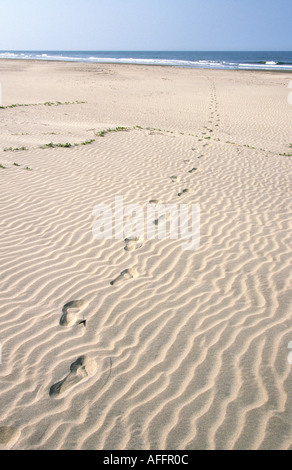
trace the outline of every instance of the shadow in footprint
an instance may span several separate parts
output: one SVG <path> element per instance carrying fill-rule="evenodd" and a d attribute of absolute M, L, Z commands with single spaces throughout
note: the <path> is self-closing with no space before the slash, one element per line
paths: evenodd
<path fill-rule="evenodd" d="M 130 252 L 138 249 L 142 247 L 143 245 L 143 239 L 138 237 L 129 237 L 124 240 L 125 244 L 124 250 Z"/>
<path fill-rule="evenodd" d="M 155 220 L 154 219 L 153 225 L 154 223 L 157 227 L 158 226 L 160 222 L 169 221 L 170 219 L 170 215 L 168 212 L 167 214 L 163 214 L 158 218 Z"/>
<path fill-rule="evenodd" d="M 149 204 L 156 205 L 157 205 L 161 203 L 161 200 L 159 199 L 153 199 L 149 201 Z"/>
<path fill-rule="evenodd" d="M 19 437 L 20 433 L 20 431 L 13 427 L 3 426 L 1 427 L 0 428 L 0 446 L 7 446 L 15 441 Z"/>
<path fill-rule="evenodd" d="M 97 370 L 97 366 L 96 361 L 85 355 L 79 357 L 76 361 L 71 364 L 70 368 L 70 372 L 62 381 L 58 382 L 50 387 L 49 394 L 52 397 L 56 397 L 61 395 L 67 391 L 80 382 L 91 377 L 95 374 Z"/>
<path fill-rule="evenodd" d="M 137 278 L 139 274 L 136 268 L 130 268 L 121 272 L 120 274 L 117 278 L 110 282 L 111 286 L 115 286 L 126 280 Z"/>
<path fill-rule="evenodd" d="M 170 177 L 171 181 L 174 182 L 179 182 L 180 181 L 180 177 L 175 175 L 174 175 Z"/>
<path fill-rule="evenodd" d="M 189 170 L 189 173 L 192 173 L 196 171 L 199 171 L 199 168 L 191 168 L 193 169 Z"/>
<path fill-rule="evenodd" d="M 184 189 L 179 193 L 178 194 L 179 198 L 180 197 L 185 194 L 192 192 L 192 190 L 188 189 Z"/>
<path fill-rule="evenodd" d="M 73 300 L 64 305 L 63 309 L 62 310 L 62 315 L 60 319 L 60 325 L 63 326 L 69 326 L 82 324 L 86 327 L 86 321 L 84 317 L 80 318 L 81 311 L 88 305 L 88 301 L 82 300 Z"/>

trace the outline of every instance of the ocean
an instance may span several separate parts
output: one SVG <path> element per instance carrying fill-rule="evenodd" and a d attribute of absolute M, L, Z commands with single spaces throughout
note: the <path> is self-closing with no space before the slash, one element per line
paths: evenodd
<path fill-rule="evenodd" d="M 46 60 L 79 62 L 92 63 L 112 63 L 135 64 L 163 65 L 192 68 L 227 69 L 252 70 L 269 70 L 292 71 L 292 51 L 0 51 L 0 59 Z"/>

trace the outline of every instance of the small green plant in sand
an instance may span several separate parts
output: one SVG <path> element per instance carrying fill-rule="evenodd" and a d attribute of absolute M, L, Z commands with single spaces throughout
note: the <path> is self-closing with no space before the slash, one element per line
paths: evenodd
<path fill-rule="evenodd" d="M 77 100 L 72 102 L 66 101 L 68 102 L 62 102 L 58 101 L 54 102 L 49 101 L 42 103 L 36 103 L 24 104 L 18 103 L 5 106 L 0 106 L 0 109 L 6 109 L 18 107 L 40 106 L 44 105 L 45 106 L 54 106 L 67 105 L 80 104 L 87 103 L 84 101 L 79 101 Z"/>
<path fill-rule="evenodd" d="M 3 149 L 4 152 L 10 151 L 14 152 L 19 151 L 29 150 L 25 147 L 15 148 L 10 147 L 8 148 Z"/>
<path fill-rule="evenodd" d="M 72 102 L 66 101 L 67 102 L 56 101 L 54 102 L 48 101 L 44 103 L 42 103 L 46 106 L 59 106 L 64 105 L 77 104 L 86 103 L 83 101 L 76 101 Z"/>
<path fill-rule="evenodd" d="M 13 166 L 19 167 L 21 165 L 19 164 L 15 162 L 14 161 Z"/>
<path fill-rule="evenodd" d="M 88 145 L 96 141 L 94 140 L 96 139 L 92 139 L 85 141 L 80 144 L 81 145 L 86 146 L 84 145 Z"/>
<path fill-rule="evenodd" d="M 104 137 L 105 134 L 109 132 L 108 130 L 105 130 L 98 132 L 96 135 L 100 137 Z"/>
<path fill-rule="evenodd" d="M 48 148 L 68 148 L 75 147 L 81 145 L 83 146 L 88 145 L 96 141 L 94 140 L 96 139 L 91 139 L 80 143 L 76 143 L 72 144 L 68 142 L 66 143 L 55 143 L 51 142 L 44 145 L 39 147 L 43 149 Z"/>
<path fill-rule="evenodd" d="M 46 144 L 40 148 L 53 148 L 56 146 L 51 142 L 47 144 Z"/>
<path fill-rule="evenodd" d="M 292 154 L 290 153 L 279 153 L 279 157 L 280 156 L 292 157 Z"/>
<path fill-rule="evenodd" d="M 68 101 L 65 102 L 57 101 L 54 102 L 48 101 L 44 103 L 42 103 L 46 106 L 56 106 L 67 105 L 80 104 L 87 103 L 84 101 L 79 101 L 77 100 L 72 102 Z"/>
<path fill-rule="evenodd" d="M 64 144 L 60 143 L 56 144 L 56 147 L 67 148 L 73 147 L 72 146 L 72 144 L 67 142 L 67 143 Z"/>
<path fill-rule="evenodd" d="M 126 127 L 117 127 L 115 128 L 110 128 L 100 131 L 94 134 L 99 137 L 103 137 L 107 134 L 112 132 L 116 132 L 125 131 L 129 129 Z"/>
<path fill-rule="evenodd" d="M 44 144 L 46 145 L 39 147 L 43 149 L 46 148 L 57 148 L 55 147 L 62 148 L 70 148 L 75 144 L 67 143 L 55 143 L 51 142 L 46 144 Z"/>
<path fill-rule="evenodd" d="M 256 148 L 247 144 L 243 144 L 243 147 L 246 147 L 251 149 L 255 149 Z"/>
<path fill-rule="evenodd" d="M 13 104 L 5 106 L 0 106 L 0 109 L 6 109 L 18 107 L 36 106 L 36 104 L 22 104 L 16 103 L 18 104 Z"/>
<path fill-rule="evenodd" d="M 0 169 L 5 169 L 5 165 L 4 167 L 1 163 L 0 165 Z"/>

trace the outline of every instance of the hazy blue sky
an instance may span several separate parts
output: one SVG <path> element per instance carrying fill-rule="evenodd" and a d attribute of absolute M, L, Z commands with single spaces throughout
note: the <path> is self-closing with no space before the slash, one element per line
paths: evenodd
<path fill-rule="evenodd" d="M 292 50 L 292 0 L 0 0 L 0 50 Z"/>

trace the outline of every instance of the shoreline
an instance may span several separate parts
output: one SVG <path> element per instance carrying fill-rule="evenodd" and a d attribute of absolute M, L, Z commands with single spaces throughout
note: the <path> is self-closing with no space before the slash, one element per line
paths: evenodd
<path fill-rule="evenodd" d="M 20 59 L 4 58 L 0 58 L 0 63 L 4 61 L 12 62 L 27 63 L 55 63 L 61 63 L 81 65 L 82 64 L 88 66 L 88 65 L 95 66 L 101 65 L 122 66 L 152 67 L 165 67 L 179 69 L 207 71 L 230 72 L 249 72 L 276 73 L 287 73 L 291 74 L 292 70 L 281 70 L 248 68 L 240 69 L 236 68 L 232 69 L 232 68 L 221 69 L 217 68 L 205 67 L 195 67 L 179 65 L 157 64 L 149 64 L 145 63 L 141 64 L 133 63 L 120 63 L 105 61 L 107 62 L 92 62 L 80 61 L 66 60 L 62 60 L 34 59 Z"/>

